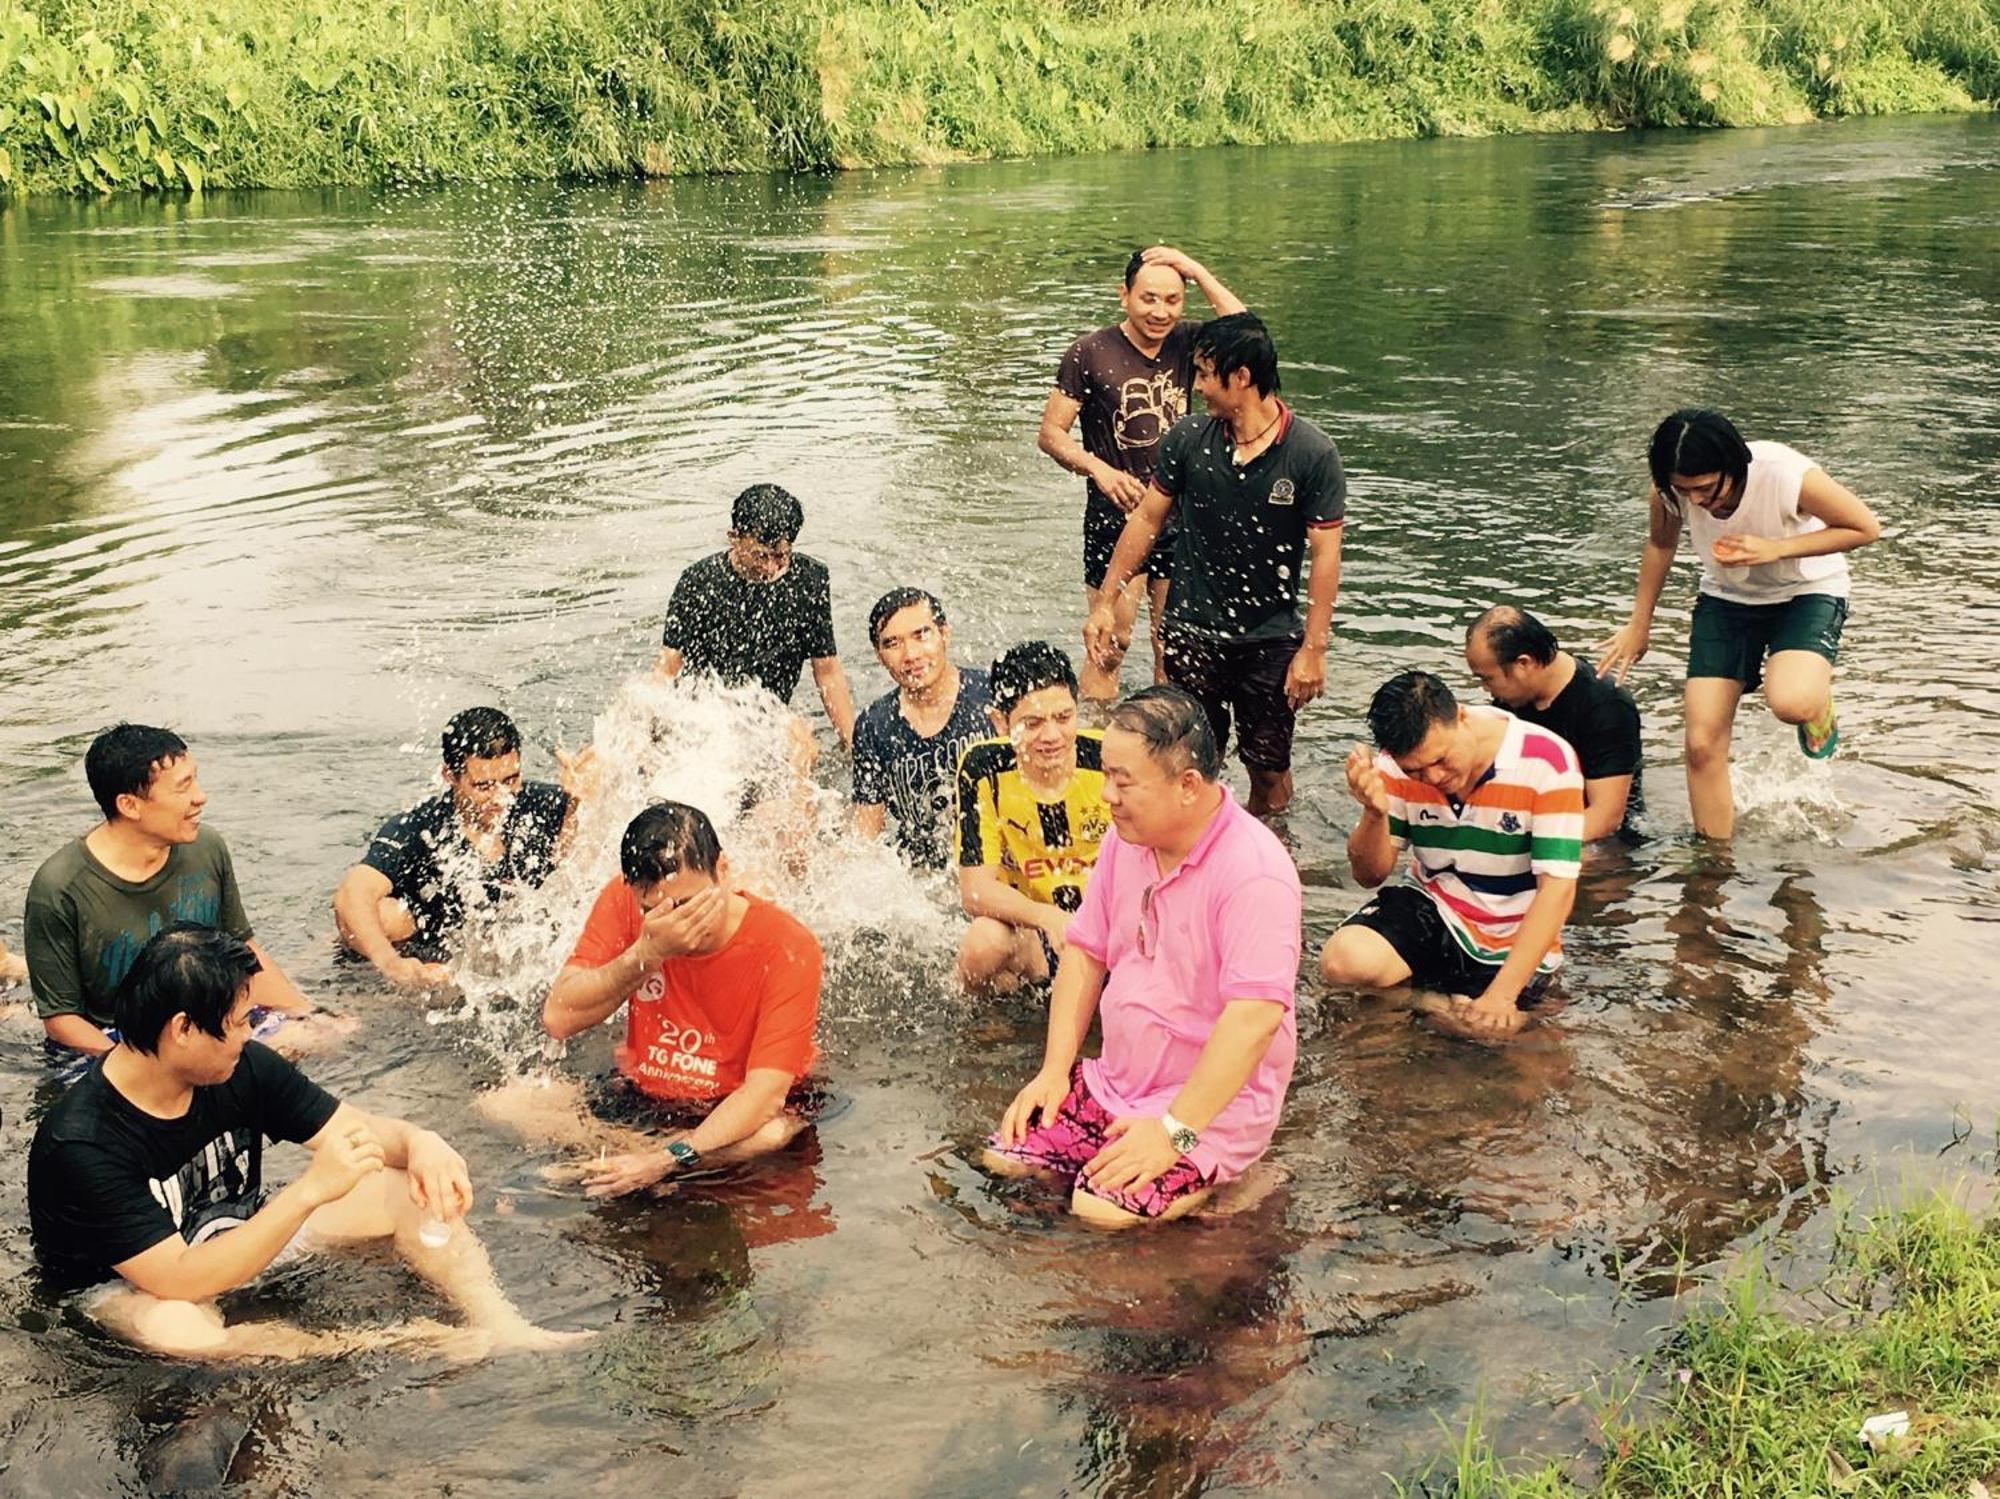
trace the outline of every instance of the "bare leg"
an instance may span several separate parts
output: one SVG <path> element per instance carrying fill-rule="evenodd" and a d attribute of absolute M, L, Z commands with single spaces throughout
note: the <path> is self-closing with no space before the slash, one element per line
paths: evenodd
<path fill-rule="evenodd" d="M 1148 576 L 1148 586 L 1150 597 L 1149 623 L 1154 663 L 1153 681 L 1156 686 L 1168 683 L 1165 666 L 1164 623 L 1170 580 Z"/>
<path fill-rule="evenodd" d="M 1017 928 L 991 917 L 977 917 L 969 925 L 960 945 L 956 974 L 959 985 L 969 992 L 1008 993 L 1022 981 L 1041 982 L 1050 976 L 1038 931 L 1030 928 Z"/>
<path fill-rule="evenodd" d="M 1785 723 L 1794 725 L 1812 720 L 1824 710 L 1831 691 L 1832 663 L 1818 653 L 1807 650 L 1788 650 L 1775 653 L 1767 658 L 1763 690 L 1767 704 L 1774 715 Z"/>
<path fill-rule="evenodd" d="M 1284 811 L 1288 806 L 1293 794 L 1293 777 L 1289 770 L 1275 771 L 1250 768 L 1248 772 L 1251 784 L 1247 810 L 1254 816 L 1274 815 Z"/>
<path fill-rule="evenodd" d="M 1327 938 L 1320 956 L 1321 981 L 1332 987 L 1387 989 L 1407 984 L 1413 972 L 1391 943 L 1377 931 L 1364 926 L 1350 924 L 1339 927 Z"/>
<path fill-rule="evenodd" d="M 1743 684 L 1729 677 L 1700 677 L 1688 679 L 1684 686 L 1685 762 L 1691 810 L 1696 834 L 1724 841 L 1733 835 L 1734 808 L 1728 767 L 1734 717 L 1743 692 Z"/>
<path fill-rule="evenodd" d="M 1070 1210 L 1076 1217 L 1094 1227 L 1110 1229 L 1130 1228 L 1147 1222 L 1165 1222 L 1199 1211 L 1213 1195 L 1213 1189 L 1206 1189 L 1179 1197 L 1154 1220 L 1132 1213 L 1090 1193 L 1079 1186 L 1072 1193 Z"/>
<path fill-rule="evenodd" d="M 446 1327 L 429 1319 L 416 1319 L 390 1327 L 327 1332 L 307 1330 L 281 1320 L 228 1324 L 214 1305 L 160 1299 L 126 1286 L 105 1295 L 91 1307 L 92 1316 L 109 1331 L 135 1345 L 165 1356 L 223 1361 L 243 1359 L 289 1359 L 336 1356 L 362 1350 L 390 1347 L 426 1348 L 456 1357 L 479 1357 L 489 1350 L 492 1339 L 487 1334 Z"/>
<path fill-rule="evenodd" d="M 634 1128 L 610 1124 L 593 1117 L 585 1106 L 582 1087 L 574 1078 L 538 1079 L 517 1079 L 475 1096 L 475 1108 L 487 1120 L 510 1127 L 531 1141 L 577 1152 L 625 1153 L 659 1148 L 658 1137 Z"/>
<path fill-rule="evenodd" d="M 1099 666 L 1085 651 L 1079 681 L 1079 698 L 1107 702 L 1117 698 L 1124 651 L 1120 650 L 1116 659 L 1109 668 Z M 1136 623 L 1140 604 L 1145 594 L 1146 576 L 1142 574 L 1130 581 L 1114 602 L 1115 632 L 1121 638 L 1129 640 Z M 1103 590 L 1086 588 L 1087 611 L 1095 609 L 1103 598 Z"/>

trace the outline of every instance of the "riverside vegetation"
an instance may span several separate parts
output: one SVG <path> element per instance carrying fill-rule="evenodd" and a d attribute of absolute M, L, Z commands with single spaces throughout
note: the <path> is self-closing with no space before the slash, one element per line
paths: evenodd
<path fill-rule="evenodd" d="M 1049 153 L 1646 125 L 1746 125 L 1850 114 L 1981 109 L 2000 97 L 2000 0 L 1121 0 L 357 0 L 0 0 L 0 192 L 200 191 L 205 185 L 285 187 L 515 178 L 589 179 L 768 169 L 810 170 Z"/>

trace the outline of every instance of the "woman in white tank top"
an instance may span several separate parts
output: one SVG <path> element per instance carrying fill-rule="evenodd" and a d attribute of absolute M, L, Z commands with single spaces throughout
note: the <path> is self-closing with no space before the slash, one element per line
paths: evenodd
<path fill-rule="evenodd" d="M 1623 676 L 1648 650 L 1652 618 L 1684 527 L 1700 560 L 1702 576 L 1690 638 L 1685 690 L 1685 756 L 1691 808 L 1697 834 L 1725 840 L 1734 830 L 1728 752 L 1741 695 L 1761 684 L 1773 715 L 1796 726 L 1802 751 L 1825 759 L 1839 744 L 1830 680 L 1847 608 L 1848 568 L 1844 553 L 1878 539 L 1881 526 L 1865 503 L 1802 454 L 1778 442 L 1745 442 L 1731 421 L 1715 412 L 1690 408 L 1675 412 L 1654 433 L 1649 452 L 1651 478 L 1649 529 L 1630 621 L 1600 647 L 1599 672 Z"/>

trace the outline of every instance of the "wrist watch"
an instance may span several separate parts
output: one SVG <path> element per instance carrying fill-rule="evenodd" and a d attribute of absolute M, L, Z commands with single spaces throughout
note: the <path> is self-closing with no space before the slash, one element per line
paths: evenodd
<path fill-rule="evenodd" d="M 1170 1111 L 1161 1115 L 1161 1122 L 1174 1149 L 1182 1155 L 1189 1153 L 1198 1145 L 1200 1136 L 1197 1131 L 1175 1118 Z"/>
<path fill-rule="evenodd" d="M 688 1170 L 698 1165 L 701 1159 L 700 1152 L 683 1140 L 675 1140 L 666 1145 L 666 1153 L 674 1160 L 677 1170 Z"/>

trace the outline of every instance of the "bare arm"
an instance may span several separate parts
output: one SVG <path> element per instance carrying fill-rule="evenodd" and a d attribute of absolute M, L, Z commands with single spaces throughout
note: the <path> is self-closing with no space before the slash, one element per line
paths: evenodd
<path fill-rule="evenodd" d="M 1247 311 L 1246 304 L 1200 262 L 1176 248 L 1162 245 L 1150 247 L 1143 253 L 1147 264 L 1165 263 L 1196 284 L 1216 315 L 1226 316 Z"/>
<path fill-rule="evenodd" d="M 249 981 L 248 991 L 253 1004 L 271 1010 L 292 1013 L 312 1013 L 316 1007 L 308 1001 L 266 951 L 253 939 L 246 943 L 259 959 L 260 969 Z"/>
<path fill-rule="evenodd" d="M 1264 1058 L 1285 1017 L 1285 1006 L 1273 1001 L 1240 999 L 1227 1002 L 1183 1087 L 1176 1095 L 1169 1111 L 1180 1121 L 1200 1133 L 1236 1098 Z"/>
<path fill-rule="evenodd" d="M 853 822 L 857 834 L 864 839 L 876 840 L 882 837 L 886 822 L 886 805 L 881 803 L 858 804 L 854 807 Z"/>
<path fill-rule="evenodd" d="M 1034 900 L 1008 885 L 1000 877 L 995 865 L 960 867 L 958 877 L 962 909 L 971 917 L 990 917 L 1017 927 L 1040 928 L 1059 940 L 1060 927 L 1066 925 L 1067 915 L 1054 905 Z"/>
<path fill-rule="evenodd" d="M 1642 554 L 1633 609 L 1626 625 L 1600 644 L 1596 669 L 1601 676 L 1615 672 L 1615 680 L 1622 683 L 1631 666 L 1644 656 L 1648 648 L 1651 622 L 1671 567 L 1682 529 L 1681 517 L 1655 489 L 1649 496 L 1648 540 Z"/>
<path fill-rule="evenodd" d="M 1037 439 L 1037 447 L 1062 467 L 1093 482 L 1103 494 L 1128 512 L 1143 498 L 1147 486 L 1144 480 L 1095 456 L 1071 433 L 1081 409 L 1081 403 L 1057 388 L 1051 391 L 1042 416 Z"/>
<path fill-rule="evenodd" d="M 748 1071 L 742 1084 L 715 1106 L 698 1126 L 680 1138 L 703 1155 L 715 1152 L 749 1138 L 781 1114 L 794 1077 L 784 1069 L 756 1068 Z"/>
<path fill-rule="evenodd" d="M 1174 503 L 1172 497 L 1156 487 L 1149 485 L 1145 497 L 1127 517 L 1099 592 L 1101 598 L 1114 598 L 1139 571 L 1170 514 Z"/>
<path fill-rule="evenodd" d="M 1388 826 L 1388 794 L 1371 749 L 1358 743 L 1351 750 L 1344 767 L 1349 790 L 1361 809 L 1361 816 L 1346 843 L 1352 874 L 1366 889 L 1378 886 L 1393 872 L 1398 854 Z"/>
<path fill-rule="evenodd" d="M 1585 803 L 1583 841 L 1587 843 L 1611 836 L 1622 826 L 1633 777 L 1626 775 L 1587 780 L 1584 784 Z"/>
<path fill-rule="evenodd" d="M 101 1055 L 111 1050 L 114 1044 L 104 1030 L 81 1014 L 65 1013 L 45 1017 L 42 1022 L 46 1036 L 54 1043 L 88 1055 Z"/>
<path fill-rule="evenodd" d="M 655 675 L 662 679 L 670 679 L 679 675 L 684 665 L 684 657 L 682 652 L 675 648 L 663 647 L 656 657 L 653 669 Z"/>
<path fill-rule="evenodd" d="M 850 685 L 838 656 L 813 658 L 811 665 L 812 674 L 824 708 L 844 747 L 851 750 L 856 716 Z"/>
<path fill-rule="evenodd" d="M 1042 1069 L 1018 1093 L 1005 1112 L 996 1133 L 1004 1145 L 1018 1144 L 1039 1119 L 1044 1125 L 1053 1119 L 1069 1088 L 1069 1077 L 1097 1008 L 1107 973 L 1105 965 L 1076 948 L 1065 948 L 1051 991 L 1049 1021 Z"/>
<path fill-rule="evenodd" d="M 1310 569 L 1308 581 L 1308 607 L 1303 641 L 1288 667 L 1285 686 L 1288 702 L 1295 711 L 1322 693 L 1325 682 L 1325 667 L 1340 576 L 1342 526 L 1317 526 L 1308 530 L 1307 540 Z"/>
<path fill-rule="evenodd" d="M 611 962 L 595 968 L 566 964 L 552 986 L 543 1009 L 543 1027 L 550 1036 L 563 1040 L 587 1030 L 607 1019 L 635 992 L 645 977 L 648 965 L 642 962 L 636 942 Z"/>
<path fill-rule="evenodd" d="M 1577 880 L 1538 875 L 1536 893 L 1518 928 L 1506 959 L 1477 1002 L 1482 1008 L 1514 1007 L 1521 992 L 1533 978 L 1539 964 L 1556 943 L 1573 906 Z"/>
<path fill-rule="evenodd" d="M 1823 522 L 1821 529 L 1783 538 L 1725 536 L 1715 544 L 1715 560 L 1726 565 L 1757 565 L 1788 558 L 1828 555 L 1853 550 L 1878 540 L 1881 533 L 1880 523 L 1865 503 L 1819 468 L 1809 469 L 1803 477 L 1798 503 L 1799 512 Z"/>

